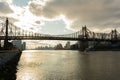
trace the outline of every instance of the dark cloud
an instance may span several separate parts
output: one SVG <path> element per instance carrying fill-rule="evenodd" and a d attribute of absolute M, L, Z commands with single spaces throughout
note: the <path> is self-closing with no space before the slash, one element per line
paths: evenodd
<path fill-rule="evenodd" d="M 31 2 L 29 5 L 29 10 L 34 14 L 38 16 L 41 16 L 42 8 L 42 6 L 34 2 Z"/>
<path fill-rule="evenodd" d="M 35 23 L 40 24 L 42 22 L 38 21 L 35 21 Z"/>
<path fill-rule="evenodd" d="M 0 2 L 0 14 L 7 15 L 5 14 L 13 13 L 13 10 L 12 10 L 7 2 Z"/>
<path fill-rule="evenodd" d="M 89 0 L 52 0 L 54 1 L 47 2 L 45 6 L 42 6 L 38 4 L 34 3 L 31 2 L 30 7 L 30 11 L 34 14 L 38 16 L 44 16 L 49 18 L 53 18 L 61 14 L 64 14 L 68 18 L 72 20 L 77 20 L 73 24 L 73 28 L 78 28 L 82 25 L 85 24 L 83 25 L 87 24 L 89 26 L 96 26 L 96 28 L 102 28 L 106 26 L 113 25 L 113 27 L 118 26 L 120 22 L 119 20 L 120 16 L 120 4 L 119 6 L 120 1 L 118 0 L 91 0 L 93 1 Z M 74 26 L 76 23 L 80 25 L 80 26 L 77 26 L 79 27 Z"/>

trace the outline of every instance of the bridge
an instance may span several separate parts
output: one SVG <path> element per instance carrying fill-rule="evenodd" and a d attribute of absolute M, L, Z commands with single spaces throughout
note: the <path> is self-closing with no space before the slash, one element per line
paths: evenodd
<path fill-rule="evenodd" d="M 4 23 L 0 23 L 0 40 L 4 40 L 4 46 L 7 47 L 8 40 L 66 40 L 79 41 L 81 42 L 80 45 L 85 45 L 82 43 L 86 43 L 88 41 L 103 41 L 116 42 L 120 41 L 120 33 L 115 29 L 108 33 L 100 33 L 94 32 L 89 30 L 86 26 L 82 27 L 82 29 L 74 33 L 62 35 L 54 35 L 46 34 L 42 34 L 38 32 L 38 33 L 22 29 L 21 28 L 14 25 L 13 23 L 9 22 L 8 17 Z"/>

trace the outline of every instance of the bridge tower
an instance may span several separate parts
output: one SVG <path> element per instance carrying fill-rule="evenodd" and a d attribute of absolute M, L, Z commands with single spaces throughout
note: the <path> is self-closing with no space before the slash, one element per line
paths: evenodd
<path fill-rule="evenodd" d="M 119 41 L 117 41 L 118 37 L 117 33 L 118 33 L 116 29 L 115 29 L 111 31 L 111 45 L 120 45 Z M 115 47 L 115 46 L 112 48 L 118 48 L 118 46 Z"/>
<path fill-rule="evenodd" d="M 5 33 L 4 45 L 4 49 L 7 50 L 8 44 L 8 26 L 9 22 L 7 17 L 6 19 L 6 23 L 5 24 L 6 28 Z"/>
<path fill-rule="evenodd" d="M 85 27 L 82 27 L 82 36 L 78 36 L 82 38 L 81 42 L 80 40 L 78 46 L 79 46 L 79 50 L 82 51 L 84 51 L 87 47 L 88 49 L 88 43 L 87 38 L 88 40 L 88 33 L 86 25 Z"/>
<path fill-rule="evenodd" d="M 84 38 L 88 38 L 88 36 L 87 27 L 85 26 L 86 27 L 82 27 L 82 37 Z"/>
<path fill-rule="evenodd" d="M 114 39 L 116 40 L 118 36 L 117 35 L 117 30 L 115 28 L 114 33 Z"/>
<path fill-rule="evenodd" d="M 115 29 L 116 30 L 112 30 L 111 33 L 111 40 L 117 40 L 118 35 L 117 34 L 117 30 Z"/>

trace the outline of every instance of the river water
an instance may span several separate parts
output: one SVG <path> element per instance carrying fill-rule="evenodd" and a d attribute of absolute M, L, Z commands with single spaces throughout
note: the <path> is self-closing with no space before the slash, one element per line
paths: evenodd
<path fill-rule="evenodd" d="M 27 51 L 23 51 L 21 58 L 17 67 L 18 70 L 17 71 L 16 75 L 17 79 L 15 80 L 120 80 L 120 52 L 116 51 L 104 51 L 106 52 L 100 51 L 83 53 L 83 52 L 67 50 L 25 50 Z"/>

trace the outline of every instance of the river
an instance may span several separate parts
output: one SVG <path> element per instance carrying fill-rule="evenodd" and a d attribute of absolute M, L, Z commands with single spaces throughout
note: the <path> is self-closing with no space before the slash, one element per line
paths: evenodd
<path fill-rule="evenodd" d="M 17 67 L 16 80 L 120 80 L 120 52 L 118 51 L 104 51 L 106 52 L 100 51 L 83 53 L 83 52 L 68 50 L 25 50 L 23 52 L 18 65 Z"/>

